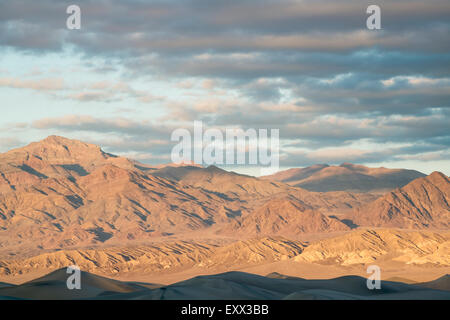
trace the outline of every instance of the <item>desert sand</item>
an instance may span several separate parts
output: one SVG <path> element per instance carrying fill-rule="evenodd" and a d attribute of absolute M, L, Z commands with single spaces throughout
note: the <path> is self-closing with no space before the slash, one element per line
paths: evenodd
<path fill-rule="evenodd" d="M 448 275 L 432 282 L 416 284 L 407 284 L 390 281 L 383 281 L 381 290 L 371 290 L 367 289 L 365 278 L 356 276 L 347 276 L 324 280 L 309 280 L 273 273 L 265 277 L 241 272 L 230 272 L 207 276 L 200 276 L 166 286 L 154 284 L 130 282 L 125 282 L 109 279 L 83 272 L 81 276 L 82 286 L 80 290 L 67 290 L 65 269 L 60 269 L 45 276 L 20 285 L 0 288 L 0 299 L 50 299 L 54 300 L 77 299 L 99 299 L 103 300 L 116 299 L 180 300 L 186 299 L 193 300 L 220 300 L 229 299 L 278 300 L 283 299 L 306 300 L 338 300 L 407 299 L 450 299 L 450 292 L 448 286 Z"/>

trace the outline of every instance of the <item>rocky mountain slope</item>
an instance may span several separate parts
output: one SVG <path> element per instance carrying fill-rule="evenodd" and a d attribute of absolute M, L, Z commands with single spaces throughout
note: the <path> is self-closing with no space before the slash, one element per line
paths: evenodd
<path fill-rule="evenodd" d="M 348 163 L 344 163 L 339 166 L 320 165 L 316 165 L 304 168 L 294 168 L 279 172 L 272 175 L 263 177 L 264 179 L 282 182 L 311 191 L 323 192 L 334 191 L 371 192 L 384 192 L 401 187 L 416 179 L 426 175 L 414 170 L 378 168 L 370 168 L 365 166 Z"/>
<path fill-rule="evenodd" d="M 437 228 L 449 230 L 450 224 L 450 178 L 439 172 L 434 172 L 428 176 L 417 179 L 402 188 L 394 190 L 373 202 L 363 206 L 355 210 L 351 218 L 355 224 L 366 226 L 399 227 L 398 228 L 414 229 Z"/>
<path fill-rule="evenodd" d="M 367 229 L 365 230 L 356 230 L 341 236 L 325 239 L 309 245 L 302 253 L 294 258 L 297 262 L 310 262 L 314 263 L 340 265 L 367 264 L 381 262 L 387 259 L 403 263 L 410 264 L 442 266 L 450 266 L 450 232 L 412 231 L 403 231 L 391 229 Z"/>
<path fill-rule="evenodd" d="M 51 136 L 46 139 L 0 155 L 0 256 L 14 257 L 19 254 L 34 255 L 37 251 L 44 250 L 79 248 L 90 246 L 106 246 L 145 243 L 154 238 L 218 227 L 235 221 L 248 215 L 272 198 L 287 196 L 323 214 L 346 211 L 373 200 L 375 196 L 342 192 L 324 194 L 311 192 L 282 183 L 269 181 L 225 171 L 216 167 L 178 166 L 153 167 L 106 153 L 97 146 L 57 136 Z M 319 229 L 308 228 L 307 232 L 322 231 L 318 223 Z"/>
<path fill-rule="evenodd" d="M 221 232 L 231 234 L 239 234 L 243 236 L 270 235 L 275 235 L 292 236 L 298 234 L 312 232 L 348 231 L 350 228 L 338 219 L 328 217 L 317 211 L 304 203 L 287 198 L 277 198 L 268 201 L 256 209 L 248 215 L 227 225 Z"/>

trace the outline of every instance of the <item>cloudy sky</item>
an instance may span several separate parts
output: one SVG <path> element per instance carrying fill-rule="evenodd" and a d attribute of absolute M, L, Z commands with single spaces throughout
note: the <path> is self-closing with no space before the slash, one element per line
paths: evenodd
<path fill-rule="evenodd" d="M 450 174 L 450 4 L 449 0 L 367 1 L 354 0 L 276 1 L 218 0 L 162 1 L 102 1 L 0 0 L 0 153 L 55 134 L 99 144 L 107 151 L 155 164 L 170 162 L 170 134 L 177 128 L 192 129 L 194 120 L 201 120 L 208 128 L 280 129 L 281 165 L 285 167 L 301 167 L 318 163 L 338 164 L 348 162 L 377 166 L 413 168 L 427 173 L 437 170 Z M 81 7 L 81 30 L 66 29 L 66 9 L 72 3 Z M 371 3 L 381 6 L 381 30 L 368 30 L 366 9 Z"/>

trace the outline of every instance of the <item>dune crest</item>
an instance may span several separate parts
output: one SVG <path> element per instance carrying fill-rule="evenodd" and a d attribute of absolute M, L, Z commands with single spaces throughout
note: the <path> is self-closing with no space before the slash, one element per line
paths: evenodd
<path fill-rule="evenodd" d="M 450 291 L 431 288 L 443 280 L 438 279 L 433 282 L 416 285 L 387 281 L 383 281 L 382 290 L 367 290 L 366 279 L 358 276 L 349 276 L 323 280 L 309 280 L 293 277 L 266 277 L 240 272 L 230 272 L 205 276 L 200 276 L 166 286 L 154 284 L 117 281 L 85 272 L 81 274 L 82 290 L 67 290 L 65 269 L 60 269 L 40 278 L 18 286 L 0 288 L 0 299 L 49 299 L 62 300 L 73 299 L 106 300 L 124 299 L 141 300 L 251 300 L 332 300 L 423 299 L 433 299 L 446 300 L 450 299 Z"/>

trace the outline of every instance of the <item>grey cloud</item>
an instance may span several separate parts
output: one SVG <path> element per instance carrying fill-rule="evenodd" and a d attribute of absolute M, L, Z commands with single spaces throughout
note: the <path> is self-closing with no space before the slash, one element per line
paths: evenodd
<path fill-rule="evenodd" d="M 336 118 L 323 118 L 315 119 L 298 124 L 292 121 L 280 129 L 280 137 L 283 142 L 281 165 L 286 166 L 310 165 L 314 163 L 367 162 L 396 161 L 404 159 L 444 160 L 449 151 L 450 139 L 445 119 L 436 113 L 419 117 L 399 117 L 366 119 Z M 178 127 L 142 121 L 138 121 L 125 118 L 109 118 L 103 119 L 86 116 L 74 116 L 58 118 L 46 118 L 33 122 L 30 126 L 33 130 L 60 132 L 73 136 L 89 133 L 101 134 L 105 138 L 90 141 L 101 145 L 109 152 L 121 154 L 128 154 L 153 163 L 163 162 L 168 159 L 174 142 L 170 141 L 171 132 Z M 399 146 L 381 148 L 374 151 L 358 149 L 351 144 L 365 139 L 371 143 L 386 143 Z M 269 128 L 262 125 L 253 127 L 254 129 Z M 226 126 L 215 126 L 211 122 L 210 127 L 226 128 Z M 189 131 L 192 127 L 187 122 L 185 126 Z M 19 128 L 23 129 L 23 124 L 18 124 Z M 242 129 L 249 129 L 247 125 Z"/>
<path fill-rule="evenodd" d="M 428 148 L 419 145 L 418 147 L 413 146 L 403 147 L 393 147 L 375 151 L 352 148 L 347 148 L 325 149 L 325 151 L 329 150 L 329 152 L 309 152 L 305 151 L 299 152 L 289 152 L 285 153 L 283 159 L 280 160 L 281 165 L 287 167 L 301 167 L 313 165 L 319 163 L 327 163 L 333 165 L 337 165 L 344 162 L 361 163 L 368 163 L 391 162 L 406 160 L 417 160 L 426 161 L 447 160 L 450 154 L 448 149 Z"/>
<path fill-rule="evenodd" d="M 102 133 L 114 133 L 132 136 L 141 136 L 152 137 L 158 139 L 165 139 L 170 136 L 171 129 L 163 125 L 156 125 L 147 121 L 137 121 L 124 118 L 105 118 L 101 119 L 90 116 L 74 115 L 54 118 L 46 118 L 34 121 L 31 126 L 36 129 L 54 129 L 71 132 L 72 131 L 86 131 Z"/>
<path fill-rule="evenodd" d="M 210 126 L 238 125 L 244 128 L 280 128 L 281 137 L 298 147 L 306 146 L 316 150 L 334 145 L 348 147 L 355 141 L 367 140 L 376 143 L 416 143 L 417 147 L 386 149 L 385 151 L 354 153 L 349 161 L 378 161 L 397 158 L 400 154 L 413 157 L 423 153 L 443 155 L 450 145 L 448 132 L 449 114 L 450 42 L 446 40 L 450 31 L 450 5 L 448 0 L 418 1 L 377 1 L 382 9 L 382 32 L 365 30 L 365 9 L 371 1 L 348 0 L 342 1 L 231 1 L 227 0 L 143 1 L 81 0 L 77 2 L 82 9 L 82 30 L 69 31 L 65 28 L 66 8 L 72 1 L 36 1 L 18 0 L 0 2 L 0 49 L 16 50 L 38 55 L 44 52 L 60 52 L 69 46 L 83 55 L 87 66 L 99 73 L 124 69 L 123 78 L 159 76 L 173 80 L 213 78 L 219 80 L 221 89 L 238 92 L 239 100 L 212 111 L 182 104 L 170 108 L 168 116 L 158 124 L 121 118 L 96 118 L 83 116 L 43 119 L 33 122 L 31 126 L 37 130 L 59 130 L 65 132 L 91 132 L 113 134 L 116 138 L 107 142 L 111 150 L 148 153 L 163 156 L 168 147 L 159 142 L 168 140 L 172 126 L 164 126 L 172 119 L 183 121 L 203 120 Z M 138 101 L 168 101 L 131 89 L 119 92 L 115 89 L 96 90 L 92 89 L 66 93 L 65 98 L 101 102 L 132 98 Z M 313 153 L 305 162 L 326 160 L 324 153 Z M 415 84 L 406 81 L 407 76 L 431 80 Z M 292 108 L 276 108 L 286 97 L 285 90 Z M 93 64 L 91 57 L 104 59 L 105 63 Z M 393 78 L 393 83 L 386 86 L 381 82 Z M 274 108 L 261 106 L 262 102 L 274 104 Z"/>
<path fill-rule="evenodd" d="M 15 148 L 24 145 L 24 144 L 21 139 L 11 136 L 2 136 L 0 140 L 0 152 L 6 152 L 13 148 Z"/>
<path fill-rule="evenodd" d="M 283 1 L 184 1 L 180 2 L 168 1 L 78 1 L 83 13 L 83 26 L 90 33 L 68 33 L 64 39 L 89 47 L 93 52 L 97 51 L 127 48 L 123 45 L 131 45 L 130 49 L 138 50 L 144 45 L 148 51 L 152 49 L 152 41 L 156 50 L 172 50 L 174 46 L 180 49 L 203 51 L 207 48 L 214 50 L 241 50 L 249 45 L 249 50 L 270 49 L 251 40 L 255 37 L 306 34 L 313 32 L 321 32 L 325 35 L 331 32 L 345 32 L 365 29 L 365 9 L 370 3 L 351 0 L 337 2 L 331 1 L 313 1 L 309 2 Z M 399 32 L 418 32 L 432 28 L 436 35 L 448 22 L 450 8 L 445 0 L 433 0 L 425 4 L 419 1 L 397 1 L 393 3 L 389 1 L 378 1 L 383 11 L 386 37 L 381 37 L 379 44 L 392 48 L 406 49 L 401 37 L 384 44 L 383 39 Z M 65 28 L 65 8 L 71 3 L 67 1 L 55 1 L 45 0 L 37 2 L 22 0 L 2 4 L 1 20 L 15 21 L 22 20 L 34 24 L 37 28 L 54 29 L 56 33 Z M 442 52 L 444 42 L 434 42 L 428 37 L 410 37 L 408 47 L 415 44 L 419 50 L 437 50 Z M 142 42 L 134 41 L 132 35 L 139 32 L 146 35 Z M 426 47 L 416 45 L 424 42 L 430 45 Z M 34 44 L 30 42 L 28 47 L 33 48 Z M 320 48 L 327 51 L 332 48 Z M 278 42 L 276 37 L 272 43 Z"/>

